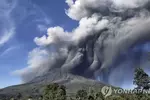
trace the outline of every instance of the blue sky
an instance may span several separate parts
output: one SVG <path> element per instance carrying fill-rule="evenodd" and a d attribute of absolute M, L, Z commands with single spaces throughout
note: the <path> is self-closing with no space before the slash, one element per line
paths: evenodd
<path fill-rule="evenodd" d="M 70 31 L 77 26 L 77 22 L 70 19 L 65 13 L 65 9 L 67 8 L 67 3 L 66 5 L 65 0 L 1 0 L 0 9 L 0 88 L 1 88 L 12 85 L 21 83 L 21 80 L 19 76 L 16 76 L 11 73 L 16 70 L 21 69 L 27 66 L 28 54 L 30 51 L 36 47 L 36 45 L 33 41 L 35 37 L 39 37 L 46 33 L 48 27 L 60 26 L 64 28 L 65 30 Z"/>

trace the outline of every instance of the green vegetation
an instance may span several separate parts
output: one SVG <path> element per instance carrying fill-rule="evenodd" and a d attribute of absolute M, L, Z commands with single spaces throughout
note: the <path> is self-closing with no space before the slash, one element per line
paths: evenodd
<path fill-rule="evenodd" d="M 35 99 L 34 97 L 30 96 L 25 99 L 21 99 L 23 98 L 23 95 L 20 93 L 19 93 L 14 97 L 8 100 L 150 100 L 150 94 L 147 93 L 145 94 L 142 93 L 145 90 L 148 90 L 150 87 L 150 79 L 148 75 L 148 74 L 145 73 L 143 69 L 139 68 L 138 67 L 135 71 L 134 75 L 134 79 L 133 84 L 137 86 L 135 89 L 140 89 L 142 92 L 138 93 L 130 94 L 115 94 L 113 93 L 112 95 L 105 98 L 105 97 L 102 93 L 100 87 L 99 91 L 96 91 L 93 87 L 89 87 L 89 89 L 87 90 L 82 89 L 77 91 L 75 95 L 72 96 L 68 95 L 67 96 L 66 88 L 65 86 L 57 84 L 57 83 L 47 85 L 43 90 L 43 94 L 39 96 Z"/>
<path fill-rule="evenodd" d="M 149 89 L 150 87 L 150 79 L 148 75 L 148 74 L 145 73 L 143 69 L 139 68 L 138 67 L 135 71 L 135 75 L 133 84 L 137 85 L 137 89 Z"/>
<path fill-rule="evenodd" d="M 55 83 L 56 84 L 52 84 L 47 86 L 46 87 L 44 90 L 43 99 L 46 100 L 66 100 L 66 91 L 65 86 L 61 85 L 61 86 Z"/>

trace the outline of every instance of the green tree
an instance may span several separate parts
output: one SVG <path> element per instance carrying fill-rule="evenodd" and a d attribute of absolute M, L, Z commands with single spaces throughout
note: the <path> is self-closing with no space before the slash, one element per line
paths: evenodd
<path fill-rule="evenodd" d="M 88 92 L 87 94 L 86 90 L 79 90 L 78 92 L 77 90 L 76 99 L 79 100 L 87 100 L 88 98 Z"/>
<path fill-rule="evenodd" d="M 134 78 L 133 84 L 136 85 L 137 85 L 137 89 L 149 89 L 150 87 L 149 85 L 150 81 L 148 74 L 145 73 L 143 69 L 139 68 L 138 68 L 134 70 L 136 71 L 135 72 L 134 75 L 135 73 Z"/>
<path fill-rule="evenodd" d="M 96 95 L 95 100 L 105 100 L 105 99 L 102 93 L 101 92 L 97 92 Z"/>
<path fill-rule="evenodd" d="M 56 84 L 56 83 L 48 85 L 47 85 L 44 90 L 43 99 L 46 100 L 66 100 L 66 90 L 65 86 Z"/>
<path fill-rule="evenodd" d="M 74 99 L 71 97 L 70 97 L 66 100 L 76 100 Z"/>
<path fill-rule="evenodd" d="M 93 96 L 89 95 L 88 98 L 88 100 L 95 100 Z"/>
<path fill-rule="evenodd" d="M 95 100 L 95 98 L 96 92 L 94 91 L 95 89 L 91 87 L 89 87 L 88 96 L 88 100 Z"/>
<path fill-rule="evenodd" d="M 112 95 L 114 96 L 110 96 L 105 99 L 106 100 L 129 100 L 131 99 L 126 99 L 118 95 Z"/>
<path fill-rule="evenodd" d="M 22 96 L 22 94 L 20 93 L 18 93 L 16 94 L 14 99 L 21 100 Z"/>

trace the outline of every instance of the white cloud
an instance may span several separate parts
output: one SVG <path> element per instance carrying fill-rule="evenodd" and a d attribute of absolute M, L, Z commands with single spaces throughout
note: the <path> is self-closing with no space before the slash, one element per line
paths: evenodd
<path fill-rule="evenodd" d="M 4 44 L 10 40 L 15 34 L 15 29 L 14 28 L 10 28 L 12 29 L 4 30 L 4 33 L 1 33 L 4 35 L 0 36 L 0 46 L 4 45 Z"/>
<path fill-rule="evenodd" d="M 150 0 L 75 0 L 75 3 L 74 0 L 66 0 L 66 2 L 69 6 L 69 8 L 70 9 L 66 10 L 66 14 L 71 18 L 75 20 L 79 20 L 83 18 L 88 16 L 88 17 L 92 14 L 97 13 L 95 12 L 99 11 L 99 13 L 109 13 L 114 11 L 115 10 L 120 12 L 120 11 L 125 9 L 134 8 L 141 7 L 149 2 Z"/>
<path fill-rule="evenodd" d="M 59 44 L 66 41 L 69 41 L 70 36 L 68 32 L 65 32 L 63 28 L 59 27 L 50 27 L 52 28 L 48 28 L 47 33 L 48 36 L 44 35 L 44 36 L 40 38 L 36 37 L 34 40 L 37 45 L 42 46 L 46 46 L 52 44 Z"/>
<path fill-rule="evenodd" d="M 37 25 L 37 29 L 41 32 L 45 32 L 47 30 L 47 26 L 42 24 L 38 24 L 40 25 Z"/>
<path fill-rule="evenodd" d="M 56 27 L 54 27 L 48 28 L 47 33 L 48 36 L 44 35 L 44 36 L 40 38 L 36 37 L 34 40 L 36 44 L 40 46 L 44 46 L 52 44 L 62 44 L 62 43 L 66 44 L 68 42 L 74 42 L 79 41 L 89 35 L 91 35 L 107 27 L 107 25 L 109 21 L 107 19 L 103 18 L 101 19 L 103 20 L 99 20 L 99 17 L 96 15 L 91 16 L 93 17 L 88 18 L 86 17 L 81 19 L 79 23 L 79 25 L 76 29 L 69 33 L 70 32 L 65 32 L 63 28 L 58 26 Z"/>
<path fill-rule="evenodd" d="M 54 58 L 51 56 L 51 59 L 49 58 L 50 56 L 46 50 L 43 50 L 39 48 L 35 48 L 34 50 L 29 53 L 28 60 L 28 64 L 29 66 L 21 70 L 17 70 L 12 73 L 12 74 L 16 75 L 25 76 L 23 75 L 33 74 L 34 76 L 30 76 L 29 80 L 30 79 L 33 79 L 31 78 L 39 75 L 41 74 L 39 73 L 42 73 L 47 70 L 47 69 L 49 66 L 50 61 Z M 26 79 L 27 81 L 28 77 L 23 77 L 25 81 Z"/>
<path fill-rule="evenodd" d="M 14 24 L 12 17 L 11 19 L 11 14 L 13 10 L 16 6 L 17 2 L 17 0 L 12 1 L 14 2 L 10 2 L 3 0 L 2 1 L 0 7 L 0 13 L 1 11 L 0 20 L 1 25 L 0 29 L 1 27 L 0 34 L 1 34 L 0 37 L 0 46 L 1 46 L 8 42 L 15 34 L 15 22 Z"/>
<path fill-rule="evenodd" d="M 12 51 L 18 49 L 20 47 L 16 46 L 12 46 L 12 47 L 7 48 L 5 51 L 0 54 L 1 57 L 6 55 Z"/>
<path fill-rule="evenodd" d="M 66 3 L 70 6 L 72 6 L 74 4 L 73 0 L 66 0 Z"/>
<path fill-rule="evenodd" d="M 115 5 L 119 7 L 130 8 L 136 8 L 140 6 L 142 6 L 148 2 L 150 0 L 112 0 Z"/>
<path fill-rule="evenodd" d="M 101 30 L 107 27 L 109 21 L 107 19 L 103 18 L 100 20 L 99 21 L 99 17 L 96 15 L 91 16 L 93 17 L 88 18 L 86 17 L 81 19 L 79 23 L 79 25 L 73 32 L 73 37 L 72 35 L 73 41 L 79 41 L 84 38 L 91 35 L 96 33 Z"/>

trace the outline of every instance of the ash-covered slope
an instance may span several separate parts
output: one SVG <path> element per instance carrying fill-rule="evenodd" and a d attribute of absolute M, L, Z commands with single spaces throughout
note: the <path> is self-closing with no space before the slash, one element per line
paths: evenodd
<path fill-rule="evenodd" d="M 6 97 L 7 98 L 14 97 L 18 94 L 21 93 L 23 97 L 33 96 L 37 97 L 35 96 L 40 96 L 42 93 L 44 85 L 45 86 L 52 83 L 56 83 L 61 84 L 65 86 L 66 86 L 67 92 L 68 95 L 76 93 L 77 90 L 82 89 L 89 89 L 91 87 L 97 89 L 101 89 L 102 86 L 104 86 L 104 84 L 98 81 L 93 80 L 82 77 L 81 76 L 73 75 L 69 73 L 65 73 L 63 72 L 59 69 L 54 69 L 56 70 L 48 71 L 50 72 L 45 74 L 45 75 L 37 77 L 28 83 L 14 86 L 8 87 L 0 90 L 0 100 L 2 100 Z"/>

